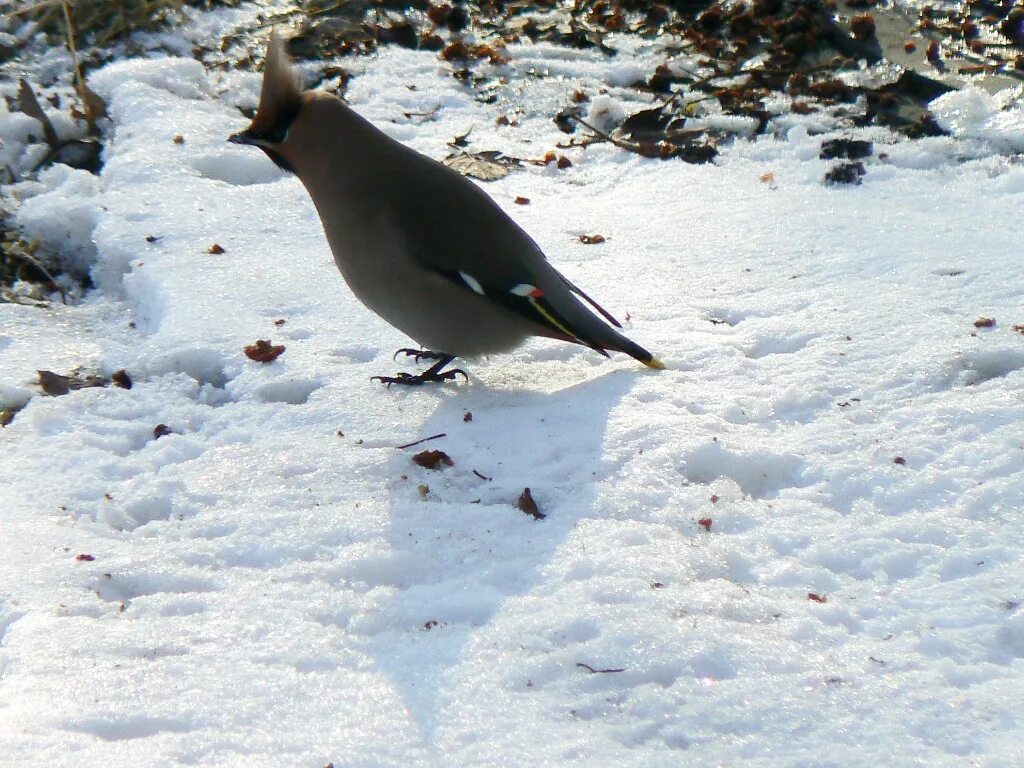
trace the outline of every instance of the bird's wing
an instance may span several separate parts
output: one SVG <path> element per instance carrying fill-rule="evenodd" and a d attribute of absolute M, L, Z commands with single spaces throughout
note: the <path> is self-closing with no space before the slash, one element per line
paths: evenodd
<path fill-rule="evenodd" d="M 589 346 L 607 357 L 607 353 L 599 340 L 588 337 L 587 333 L 563 314 L 542 287 L 534 284 L 541 281 L 528 282 L 532 277 L 525 274 L 522 281 L 510 284 L 506 281 L 498 283 L 491 280 L 492 274 L 479 277 L 465 270 L 453 270 L 441 269 L 436 272 L 453 282 L 526 318 L 545 328 L 550 336 Z"/>
<path fill-rule="evenodd" d="M 606 348 L 618 349 L 614 339 L 604 332 L 607 326 L 580 303 L 578 296 L 595 308 L 605 320 L 617 327 L 622 327 L 609 313 L 551 266 L 535 242 L 484 193 L 473 184 L 443 169 L 441 195 L 436 188 L 428 206 L 419 195 L 407 195 L 397 217 L 412 256 L 421 267 L 440 275 L 465 289 L 494 302 L 534 322 L 547 331 L 547 335 L 588 346 L 604 354 Z"/>

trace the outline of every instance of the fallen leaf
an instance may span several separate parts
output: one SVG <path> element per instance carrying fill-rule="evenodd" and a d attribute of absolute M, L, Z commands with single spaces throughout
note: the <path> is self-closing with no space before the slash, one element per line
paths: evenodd
<path fill-rule="evenodd" d="M 446 3 L 428 6 L 427 14 L 428 18 L 435 24 L 442 24 L 446 22 L 453 10 L 452 6 Z"/>
<path fill-rule="evenodd" d="M 893 462 L 898 465 L 905 465 L 906 463 L 906 459 L 901 456 L 897 456 L 893 458 Z"/>
<path fill-rule="evenodd" d="M 95 560 L 95 558 L 92 554 L 81 553 L 76 556 L 75 559 L 77 561 L 91 562 Z"/>
<path fill-rule="evenodd" d="M 272 345 L 270 340 L 259 339 L 251 345 L 245 347 L 244 352 L 249 359 L 257 362 L 268 363 L 277 359 L 287 348 L 283 345 Z"/>
<path fill-rule="evenodd" d="M 46 395 L 55 396 L 61 396 L 70 393 L 70 379 L 66 377 L 47 370 L 38 370 L 37 372 L 40 386 Z"/>
<path fill-rule="evenodd" d="M 111 379 L 114 384 L 119 387 L 128 390 L 132 389 L 133 384 L 132 380 L 128 374 L 124 369 L 119 369 L 112 374 Z"/>
<path fill-rule="evenodd" d="M 706 531 L 710 531 L 713 522 L 712 518 L 705 517 L 698 520 L 698 524 L 703 527 Z"/>
<path fill-rule="evenodd" d="M 861 184 L 861 177 L 865 175 L 866 171 L 863 163 L 858 161 L 839 163 L 832 167 L 825 175 L 825 184 L 853 184 L 857 185 Z"/>
<path fill-rule="evenodd" d="M 520 160 L 505 155 L 497 151 L 485 151 L 487 152 L 472 153 L 462 152 L 450 155 L 442 161 L 444 165 L 465 176 L 469 176 L 485 181 L 491 181 L 503 178 L 508 175 L 511 169 L 520 165 Z"/>
<path fill-rule="evenodd" d="M 160 423 L 153 429 L 153 433 L 154 439 L 158 439 L 165 436 L 172 434 L 172 431 L 166 424 Z"/>
<path fill-rule="evenodd" d="M 654 108 L 645 109 L 635 113 L 626 118 L 618 128 L 618 132 L 627 137 L 634 142 L 656 142 L 662 140 L 669 125 L 673 121 L 674 116 L 671 111 L 667 110 L 662 106 Z"/>
<path fill-rule="evenodd" d="M 447 142 L 448 145 L 457 148 L 465 148 L 469 143 L 468 138 L 472 130 L 471 126 L 465 133 L 455 136 L 451 141 Z"/>
<path fill-rule="evenodd" d="M 995 326 L 996 322 L 994 318 L 988 317 L 981 317 L 973 322 L 974 327 L 979 328 L 990 328 Z"/>
<path fill-rule="evenodd" d="M 840 159 L 859 160 L 870 156 L 873 152 L 873 145 L 871 141 L 856 140 L 845 138 L 837 138 L 822 142 L 819 154 L 819 159 Z"/>
<path fill-rule="evenodd" d="M 440 450 L 425 450 L 412 456 L 412 461 L 419 466 L 429 469 L 435 470 L 440 469 L 442 465 L 449 466 L 453 466 L 454 462 L 446 453 Z"/>
<path fill-rule="evenodd" d="M 225 249 L 219 244 L 215 243 L 207 249 L 207 253 L 214 255 L 220 255 L 225 253 Z"/>
<path fill-rule="evenodd" d="M 606 238 L 598 233 L 593 235 L 583 235 L 579 236 L 579 241 L 583 244 L 600 244 L 605 242 Z"/>
<path fill-rule="evenodd" d="M 874 18 L 871 14 L 855 15 L 850 20 L 849 25 L 854 38 L 863 42 L 874 38 L 876 34 L 876 24 Z"/>
<path fill-rule="evenodd" d="M 540 512 L 538 507 L 533 498 L 529 487 L 526 487 L 518 499 L 517 506 L 520 510 L 538 520 L 544 519 L 546 515 Z"/>
<path fill-rule="evenodd" d="M 24 114 L 37 120 L 41 125 L 46 143 L 54 150 L 60 145 L 59 138 L 51 122 L 40 105 L 28 81 L 22 78 L 19 84 L 19 89 L 17 94 L 18 106 Z"/>
<path fill-rule="evenodd" d="M 807 599 L 814 602 L 821 603 L 827 603 L 828 599 L 827 595 L 822 595 L 808 591 L 807 595 Z"/>
<path fill-rule="evenodd" d="M 514 199 L 514 203 L 518 205 L 527 205 L 531 203 L 530 199 L 522 196 L 518 196 Z"/>
<path fill-rule="evenodd" d="M 183 144 L 185 141 L 184 137 L 180 134 L 175 134 L 172 139 L 173 143 L 179 145 Z"/>
<path fill-rule="evenodd" d="M 473 416 L 472 412 L 467 411 L 464 415 L 462 420 L 466 423 L 472 422 L 471 421 L 473 420 Z"/>
<path fill-rule="evenodd" d="M 76 369 L 67 375 L 62 375 L 46 370 L 38 370 L 39 384 L 45 395 L 58 396 L 65 395 L 72 391 L 88 388 L 107 386 L 111 381 L 97 374 L 85 374 L 80 369 Z"/>
<path fill-rule="evenodd" d="M 582 116 L 582 112 L 579 106 L 565 107 L 556 114 L 554 121 L 559 130 L 568 134 L 574 133 L 578 125 L 578 121 Z"/>

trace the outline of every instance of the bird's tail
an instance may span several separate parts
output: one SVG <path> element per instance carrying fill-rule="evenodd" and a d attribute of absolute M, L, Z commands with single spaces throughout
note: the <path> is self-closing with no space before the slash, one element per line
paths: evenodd
<path fill-rule="evenodd" d="M 664 370 L 665 366 L 661 361 L 645 349 L 630 340 L 621 334 L 609 328 L 609 333 L 617 343 L 615 345 L 607 344 L 604 348 L 625 353 L 642 363 L 649 368 L 657 370 Z"/>
<path fill-rule="evenodd" d="M 567 314 L 574 316 L 570 325 L 572 338 L 567 339 L 592 347 L 603 354 L 607 354 L 606 350 L 618 351 L 629 355 L 651 369 L 665 370 L 664 364 L 644 348 L 633 342 L 617 330 L 622 327 L 618 320 L 587 294 L 561 274 L 557 273 L 571 293 L 585 301 L 609 324 L 604 323 L 577 300 L 572 300 L 572 308 Z"/>

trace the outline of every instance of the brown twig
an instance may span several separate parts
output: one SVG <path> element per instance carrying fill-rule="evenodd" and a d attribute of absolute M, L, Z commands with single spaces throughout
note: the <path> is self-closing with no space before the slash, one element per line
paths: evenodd
<path fill-rule="evenodd" d="M 591 674 L 603 674 L 624 672 L 625 668 L 596 669 L 585 663 L 577 662 L 576 667 L 580 668 Z"/>
<path fill-rule="evenodd" d="M 591 125 L 581 118 L 577 117 L 572 118 L 599 137 L 607 141 L 620 148 L 645 157 L 650 157 L 651 155 L 636 144 L 616 138 Z"/>
<path fill-rule="evenodd" d="M 45 277 L 60 294 L 62 303 L 67 305 L 67 297 L 63 288 L 45 266 L 31 254 L 20 248 L 16 250 L 7 250 L 7 256 L 19 259 L 26 264 L 30 265 L 44 275 Z"/>
<path fill-rule="evenodd" d="M 396 449 L 403 449 L 407 448 L 432 440 L 444 437 L 446 437 L 446 433 L 440 433 L 424 438 L 419 440 L 402 445 L 396 446 Z"/>

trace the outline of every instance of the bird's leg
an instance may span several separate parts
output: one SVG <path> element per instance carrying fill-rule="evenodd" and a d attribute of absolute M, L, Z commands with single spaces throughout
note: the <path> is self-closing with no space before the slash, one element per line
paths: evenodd
<path fill-rule="evenodd" d="M 408 357 L 413 357 L 417 364 L 421 359 L 434 360 L 439 360 L 447 358 L 452 359 L 444 353 L 435 352 L 426 350 L 420 350 L 409 348 L 401 348 L 394 353 L 393 360 L 397 359 L 399 355 L 404 355 Z"/>
<path fill-rule="evenodd" d="M 432 358 L 439 361 L 418 375 L 400 372 L 393 377 L 377 376 L 372 377 L 371 380 L 376 380 L 388 385 L 397 384 L 412 386 L 417 386 L 427 383 L 438 383 L 456 378 L 461 375 L 468 380 L 467 374 L 462 370 L 457 368 L 442 372 L 442 369 L 454 360 L 454 356 L 435 353 L 428 353 Z"/>

